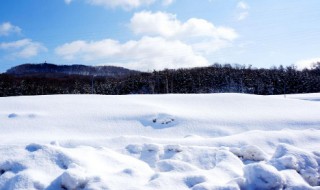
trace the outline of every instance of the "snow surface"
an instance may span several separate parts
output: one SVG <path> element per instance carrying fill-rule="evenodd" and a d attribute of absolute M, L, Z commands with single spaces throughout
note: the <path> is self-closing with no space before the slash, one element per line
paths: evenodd
<path fill-rule="evenodd" d="M 231 189 L 320 189 L 320 100 L 320 94 L 307 94 L 280 96 L 263 96 L 239 94 L 200 94 L 196 95 L 141 95 L 119 96 L 84 95 L 67 95 L 16 97 L 5 97 L 0 99 L 0 189 L 75 190 L 82 189 L 90 190 L 99 189 L 165 189 L 190 189 L 194 190 Z"/>

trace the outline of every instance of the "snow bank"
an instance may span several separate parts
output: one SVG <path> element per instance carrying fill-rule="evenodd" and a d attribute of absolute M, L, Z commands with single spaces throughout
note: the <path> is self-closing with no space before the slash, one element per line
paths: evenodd
<path fill-rule="evenodd" d="M 279 96 L 263 96 L 232 94 L 211 94 L 209 95 L 161 95 L 111 96 L 73 95 L 0 98 L 0 189 L 33 189 L 61 190 L 88 189 L 92 190 L 105 189 L 141 189 L 145 190 L 162 189 L 196 190 L 229 189 L 320 189 L 320 153 L 319 149 L 320 139 L 320 101 L 308 101 L 318 99 L 319 94 L 306 95 Z"/>
<path fill-rule="evenodd" d="M 280 144 L 270 160 L 260 161 L 253 161 L 249 163 L 236 155 L 226 147 L 220 148 L 189 146 L 157 145 L 142 144 L 140 150 L 133 153 L 127 146 L 126 152 L 119 153 L 107 148 L 95 148 L 84 146 L 70 148 L 49 144 L 45 145 L 31 144 L 24 148 L 14 147 L 7 147 L 11 150 L 0 150 L 1 154 L 6 153 L 8 154 L 0 158 L 0 189 L 65 189 L 69 190 L 78 189 L 177 189 L 284 189 L 315 189 L 319 182 L 318 156 L 288 145 Z M 297 158 L 284 162 L 283 157 L 295 156 Z"/>

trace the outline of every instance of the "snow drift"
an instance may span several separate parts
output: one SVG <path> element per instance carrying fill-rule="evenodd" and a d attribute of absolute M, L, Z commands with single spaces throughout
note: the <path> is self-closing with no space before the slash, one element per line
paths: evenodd
<path fill-rule="evenodd" d="M 306 95 L 278 96 L 262 96 L 238 94 L 208 94 L 206 95 L 142 95 L 120 96 L 78 95 L 66 95 L 0 98 L 0 189 L 142 189 L 185 189 L 200 190 L 223 189 L 320 189 L 320 154 L 319 150 L 320 138 L 320 109 L 319 94 Z"/>

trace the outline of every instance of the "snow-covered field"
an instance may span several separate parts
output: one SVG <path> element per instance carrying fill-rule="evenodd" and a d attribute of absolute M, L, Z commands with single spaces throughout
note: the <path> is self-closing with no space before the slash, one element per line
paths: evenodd
<path fill-rule="evenodd" d="M 112 189 L 116 190 L 151 189 L 175 190 L 248 189 L 320 189 L 320 145 L 320 100 L 320 94 L 279 96 L 262 96 L 238 94 L 208 94 L 204 95 L 142 95 L 120 96 L 78 95 L 66 95 L 0 98 L 0 189 L 45 189 L 49 190 L 60 189 L 76 190 L 81 189 Z"/>

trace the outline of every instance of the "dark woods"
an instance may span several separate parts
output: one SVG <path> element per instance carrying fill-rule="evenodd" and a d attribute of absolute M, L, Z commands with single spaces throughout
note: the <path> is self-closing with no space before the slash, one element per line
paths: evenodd
<path fill-rule="evenodd" d="M 320 92 L 320 62 L 314 69 L 299 71 L 294 66 L 265 69 L 255 69 L 250 67 L 235 65 L 237 66 L 215 64 L 209 67 L 186 69 L 155 71 L 151 73 L 140 73 L 138 72 L 123 76 L 116 76 L 108 77 L 84 75 L 64 75 L 58 77 L 54 75 L 42 75 L 18 76 L 10 74 L 0 74 L 0 96 L 35 95 L 58 94 L 106 94 L 111 95 L 134 94 L 153 94 L 176 93 L 226 93 L 230 92 L 237 93 L 244 93 L 265 95 Z"/>

